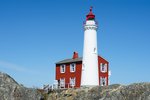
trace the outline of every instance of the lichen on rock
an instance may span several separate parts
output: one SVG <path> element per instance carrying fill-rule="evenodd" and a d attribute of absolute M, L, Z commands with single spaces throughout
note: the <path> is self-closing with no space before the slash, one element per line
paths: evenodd
<path fill-rule="evenodd" d="M 23 87 L 25 86 L 20 85 L 11 77 L 7 74 L 0 72 L 0 100 L 40 100 L 42 96 L 36 89 L 29 88 Z"/>
<path fill-rule="evenodd" d="M 48 94 L 48 100 L 150 100 L 150 83 L 135 83 L 130 85 L 124 86 L 126 85 L 115 84 L 108 86 L 101 86 L 91 87 L 86 87 L 75 89 L 68 89 L 62 90 L 58 92 L 57 92 L 58 90 L 51 92 L 53 93 Z"/>

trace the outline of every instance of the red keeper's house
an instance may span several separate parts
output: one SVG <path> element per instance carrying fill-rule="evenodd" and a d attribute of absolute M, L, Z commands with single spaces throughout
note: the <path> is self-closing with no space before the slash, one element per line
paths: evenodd
<path fill-rule="evenodd" d="M 74 52 L 72 58 L 63 60 L 56 63 L 56 79 L 58 83 L 59 88 L 71 88 L 76 87 L 74 88 L 79 88 L 81 83 L 82 66 L 82 57 L 78 57 L 78 53 L 76 52 Z M 102 86 L 108 85 L 108 80 L 109 74 L 108 76 L 109 66 L 109 62 L 105 60 L 105 59 L 100 56 L 98 56 L 98 65 L 99 85 Z"/>

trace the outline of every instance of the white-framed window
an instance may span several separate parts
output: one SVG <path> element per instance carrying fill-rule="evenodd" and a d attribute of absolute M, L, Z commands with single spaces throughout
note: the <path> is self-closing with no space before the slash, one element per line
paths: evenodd
<path fill-rule="evenodd" d="M 107 73 L 107 64 L 101 63 L 100 64 L 100 68 L 101 72 L 105 73 L 106 71 Z"/>
<path fill-rule="evenodd" d="M 71 63 L 70 66 L 70 72 L 75 72 L 76 70 L 76 64 L 75 63 Z"/>
<path fill-rule="evenodd" d="M 65 73 L 65 66 L 66 68 L 65 64 L 61 64 L 63 65 L 60 65 L 60 71 L 61 73 Z"/>
<path fill-rule="evenodd" d="M 96 46 L 93 51 L 94 51 L 95 54 L 97 54 L 97 51 Z"/>
<path fill-rule="evenodd" d="M 65 87 L 65 78 L 60 78 L 60 87 L 66 88 Z"/>
<path fill-rule="evenodd" d="M 74 87 L 76 83 L 76 78 L 74 77 L 72 78 L 70 78 L 70 86 Z"/>
<path fill-rule="evenodd" d="M 105 78 L 107 77 L 101 77 L 100 80 L 100 85 L 102 86 L 106 86 L 107 79 Z"/>

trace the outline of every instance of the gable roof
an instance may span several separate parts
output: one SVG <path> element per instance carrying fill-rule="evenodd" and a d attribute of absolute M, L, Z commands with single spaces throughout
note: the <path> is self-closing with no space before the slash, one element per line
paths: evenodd
<path fill-rule="evenodd" d="M 71 63 L 78 62 L 82 62 L 82 57 L 77 58 L 73 59 L 74 58 L 66 59 L 62 60 L 58 62 L 56 62 L 56 64 L 60 64 Z M 103 58 L 104 57 L 98 56 L 99 57 L 107 62 L 109 62 Z"/>
<path fill-rule="evenodd" d="M 80 58 L 71 59 L 73 58 L 69 59 L 65 59 L 61 61 L 57 62 L 56 63 L 56 64 L 60 64 L 69 63 L 78 62 L 82 61 L 82 57 L 78 57 Z"/>

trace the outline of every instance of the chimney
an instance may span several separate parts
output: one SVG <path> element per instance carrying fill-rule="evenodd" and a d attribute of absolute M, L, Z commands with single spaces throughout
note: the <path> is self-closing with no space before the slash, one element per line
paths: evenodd
<path fill-rule="evenodd" d="M 73 59 L 74 59 L 78 58 L 78 54 L 79 53 L 75 52 L 73 54 Z"/>

